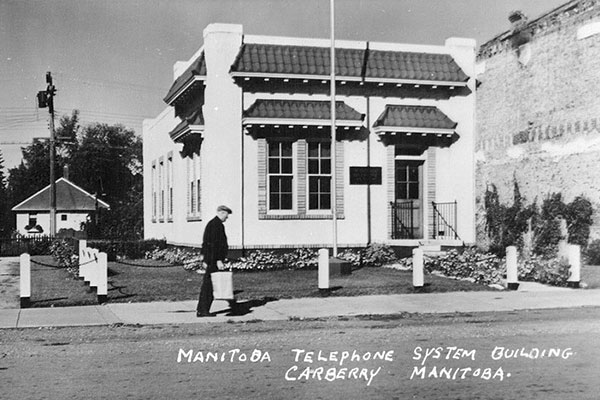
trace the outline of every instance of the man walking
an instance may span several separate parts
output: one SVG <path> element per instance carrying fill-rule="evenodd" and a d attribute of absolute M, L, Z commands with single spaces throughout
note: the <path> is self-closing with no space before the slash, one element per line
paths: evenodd
<path fill-rule="evenodd" d="M 204 230 L 202 248 L 201 252 L 207 265 L 200 292 L 197 308 L 197 317 L 208 317 L 216 315 L 210 313 L 210 308 L 213 301 L 213 287 L 211 277 L 212 273 L 223 267 L 223 262 L 227 256 L 228 248 L 227 238 L 225 232 L 224 223 L 232 212 L 229 207 L 222 205 L 217 208 L 217 215 L 211 220 L 207 224 Z"/>

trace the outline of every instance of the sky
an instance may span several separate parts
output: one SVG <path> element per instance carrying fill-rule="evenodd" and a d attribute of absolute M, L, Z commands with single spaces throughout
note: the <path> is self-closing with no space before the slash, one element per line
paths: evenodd
<path fill-rule="evenodd" d="M 204 28 L 211 23 L 242 23 L 244 34 L 321 38 L 329 38 L 329 0 L 0 0 L 0 150 L 4 159 L 5 172 L 21 162 L 21 148 L 37 137 L 48 137 L 48 109 L 37 109 L 36 93 L 46 88 L 45 73 L 51 71 L 57 91 L 55 102 L 57 118 L 78 108 L 83 125 L 96 122 L 125 125 L 140 134 L 143 119 L 156 117 L 167 105 L 162 101 L 173 81 L 173 65 L 176 61 L 189 59 L 202 45 Z M 563 4 L 567 0 L 335 0 L 335 39 L 442 45 L 447 37 L 466 37 L 476 39 L 478 46 L 510 28 L 507 16 L 512 11 L 521 9 L 531 20 Z"/>

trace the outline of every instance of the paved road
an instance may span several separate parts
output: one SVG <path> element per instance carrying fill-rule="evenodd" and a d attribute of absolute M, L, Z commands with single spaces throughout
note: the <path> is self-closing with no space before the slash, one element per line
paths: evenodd
<path fill-rule="evenodd" d="M 305 320 L 140 326 L 134 325 L 0 330 L 0 377 L 3 399 L 196 399 L 203 398 L 226 399 L 565 399 L 597 399 L 600 392 L 600 308 L 577 308 L 573 309 L 461 314 L 368 316 Z"/>

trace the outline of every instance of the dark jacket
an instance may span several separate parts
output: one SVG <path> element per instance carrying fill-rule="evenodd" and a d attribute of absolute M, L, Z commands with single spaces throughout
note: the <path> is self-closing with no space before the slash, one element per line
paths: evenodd
<path fill-rule="evenodd" d="M 205 228 L 203 236 L 202 251 L 201 251 L 204 257 L 204 261 L 209 265 L 214 264 L 219 260 L 223 261 L 227 257 L 228 245 L 223 222 L 216 216 L 208 222 Z"/>

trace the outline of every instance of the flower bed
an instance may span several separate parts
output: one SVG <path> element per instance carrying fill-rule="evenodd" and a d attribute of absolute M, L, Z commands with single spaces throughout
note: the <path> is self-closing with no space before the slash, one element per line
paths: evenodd
<path fill-rule="evenodd" d="M 506 274 L 506 258 L 500 258 L 490 253 L 482 253 L 473 248 L 468 248 L 463 251 L 451 250 L 444 255 L 437 257 L 424 257 L 424 269 L 427 273 L 438 274 L 448 277 L 467 280 L 480 284 L 491 285 L 501 284 Z M 527 259 L 518 259 L 518 279 L 522 281 L 530 281 L 557 286 L 566 286 L 569 275 L 569 266 L 556 258 L 547 259 L 540 256 L 533 256 Z M 405 258 L 396 264 L 387 266 L 392 268 L 412 270 L 412 258 Z"/>
<path fill-rule="evenodd" d="M 263 250 L 257 250 L 250 252 L 248 256 L 233 260 L 227 264 L 234 270 L 245 271 L 267 271 L 291 269 L 318 269 L 318 250 L 314 249 L 300 248 L 289 252 L 279 252 Z M 395 254 L 389 246 L 381 244 L 373 244 L 363 249 L 346 249 L 339 253 L 338 257 L 347 261 L 354 267 L 369 266 L 379 266 L 396 261 Z M 198 249 L 187 249 L 175 247 L 171 247 L 164 249 L 156 249 L 146 253 L 146 258 L 166 261 L 174 265 L 180 264 L 186 269 L 196 270 L 203 269 L 202 258 Z"/>

